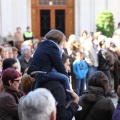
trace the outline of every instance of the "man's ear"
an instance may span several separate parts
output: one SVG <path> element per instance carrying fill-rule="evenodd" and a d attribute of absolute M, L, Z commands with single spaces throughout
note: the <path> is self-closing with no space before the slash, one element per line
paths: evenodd
<path fill-rule="evenodd" d="M 54 111 L 51 113 L 51 116 L 50 120 L 56 120 L 56 111 Z"/>

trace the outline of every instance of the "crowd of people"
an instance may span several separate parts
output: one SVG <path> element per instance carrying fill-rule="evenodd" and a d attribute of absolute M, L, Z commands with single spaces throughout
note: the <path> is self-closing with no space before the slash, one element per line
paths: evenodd
<path fill-rule="evenodd" d="M 68 41 L 64 34 L 60 31 L 55 29 L 51 30 L 44 36 L 43 40 L 34 40 L 34 34 L 30 31 L 30 27 L 28 25 L 26 32 L 22 33 L 20 27 L 17 27 L 16 31 L 13 36 L 11 33 L 5 38 L 1 41 L 0 50 L 0 116 L 0 120 L 66 120 L 72 120 L 74 116 L 76 120 L 117 120 L 119 113 L 119 101 L 115 111 L 114 103 L 108 98 L 115 97 L 113 93 L 118 93 L 118 102 L 119 100 L 120 92 L 120 87 L 118 87 L 120 83 L 120 74 L 119 76 L 120 68 L 120 24 L 119 22 L 118 27 L 115 31 L 113 38 L 108 38 L 99 32 L 88 34 L 86 30 L 81 31 L 79 39 L 73 34 L 69 36 Z M 71 82 L 72 88 L 70 85 Z"/>

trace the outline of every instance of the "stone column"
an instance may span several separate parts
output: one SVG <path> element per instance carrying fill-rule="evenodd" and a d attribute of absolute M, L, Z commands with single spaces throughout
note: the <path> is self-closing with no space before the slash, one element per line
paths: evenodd
<path fill-rule="evenodd" d="M 26 29 L 26 26 L 28 26 L 27 21 L 27 0 L 14 0 L 14 1 L 13 5 L 14 3 L 13 9 L 14 13 L 13 11 L 14 15 L 13 13 L 14 25 L 13 23 L 14 28 L 13 32 L 15 32 L 17 27 L 21 27 L 23 33 Z"/>
<path fill-rule="evenodd" d="M 1 21 L 2 27 L 1 25 L 2 29 L 1 27 L 2 35 L 2 36 L 6 36 L 8 33 L 9 32 L 13 32 L 13 22 L 14 24 L 13 19 L 13 13 L 12 8 L 13 10 L 12 5 L 13 1 L 11 0 L 1 0 Z"/>
<path fill-rule="evenodd" d="M 89 32 L 95 32 L 96 31 L 95 22 L 95 0 L 90 0 L 90 28 Z"/>
<path fill-rule="evenodd" d="M 77 41 L 79 41 L 80 29 L 80 6 L 81 8 L 80 4 L 80 0 L 75 0 L 75 5 L 74 3 L 75 7 L 74 5 L 75 13 L 74 12 L 75 18 L 74 16 L 75 20 L 75 24 L 74 22 L 75 30 L 75 34 L 77 38 Z"/>
<path fill-rule="evenodd" d="M 31 0 L 27 0 L 27 23 L 31 27 L 33 26 L 31 25 Z M 32 28 L 31 28 L 32 29 Z"/>
<path fill-rule="evenodd" d="M 91 0 L 80 0 L 80 30 L 88 30 L 86 31 L 90 32 L 91 22 L 91 8 L 90 3 L 91 5 Z"/>
<path fill-rule="evenodd" d="M 28 4 L 30 3 L 26 0 L 1 0 L 1 25 L 2 23 L 1 30 L 2 36 L 7 36 L 8 32 L 11 32 L 13 35 L 14 33 L 16 30 L 16 29 L 18 26 L 21 27 L 22 31 L 24 32 L 26 30 L 26 26 L 30 25 L 28 23 L 28 19 L 27 15 L 28 11 L 27 12 L 28 7 L 27 9 L 27 4 Z"/>

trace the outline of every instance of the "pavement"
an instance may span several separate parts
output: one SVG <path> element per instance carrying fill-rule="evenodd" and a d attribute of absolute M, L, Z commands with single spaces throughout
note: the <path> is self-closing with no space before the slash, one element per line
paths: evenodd
<path fill-rule="evenodd" d="M 109 98 L 112 100 L 115 107 L 117 106 L 117 103 L 118 99 L 117 94 L 114 95 L 117 97 L 113 98 Z"/>

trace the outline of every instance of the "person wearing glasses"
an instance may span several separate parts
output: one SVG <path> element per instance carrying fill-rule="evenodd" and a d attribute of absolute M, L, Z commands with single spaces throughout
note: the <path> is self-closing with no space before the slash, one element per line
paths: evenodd
<path fill-rule="evenodd" d="M 4 88 L 1 94 L 0 95 L 0 119 L 3 120 L 19 120 L 18 113 L 18 101 L 20 97 L 22 97 L 23 94 L 22 93 L 18 88 L 21 81 L 21 74 L 13 68 L 8 68 L 4 70 L 2 76 L 2 80 Z"/>

